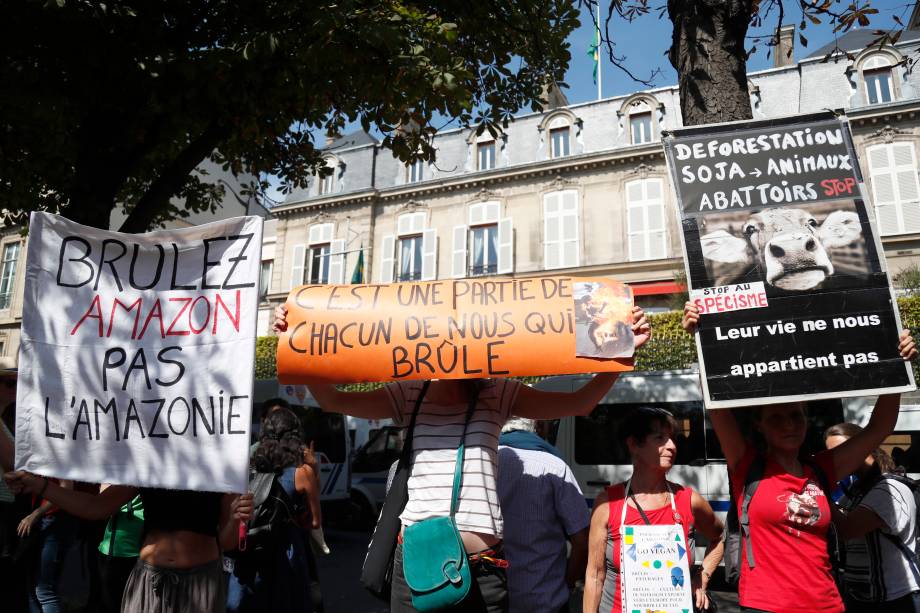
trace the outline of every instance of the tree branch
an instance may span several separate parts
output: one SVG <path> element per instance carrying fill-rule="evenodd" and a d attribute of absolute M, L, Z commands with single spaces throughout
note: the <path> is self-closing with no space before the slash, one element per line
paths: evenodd
<path fill-rule="evenodd" d="M 144 194 L 137 202 L 120 228 L 121 232 L 137 233 L 147 231 L 159 212 L 167 205 L 170 198 L 174 196 L 192 171 L 212 152 L 226 135 L 228 131 L 213 121 L 205 130 L 182 151 L 159 175 L 150 185 Z"/>

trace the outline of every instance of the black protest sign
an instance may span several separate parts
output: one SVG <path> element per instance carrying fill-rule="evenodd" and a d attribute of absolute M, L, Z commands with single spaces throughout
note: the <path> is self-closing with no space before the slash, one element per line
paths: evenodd
<path fill-rule="evenodd" d="M 760 122 L 741 122 L 676 130 L 665 141 L 667 157 L 676 189 L 691 299 L 701 308 L 698 344 L 707 407 L 743 406 L 805 399 L 913 390 L 912 372 L 896 351 L 900 324 L 880 247 L 861 188 L 861 176 L 847 121 L 827 114 Z"/>

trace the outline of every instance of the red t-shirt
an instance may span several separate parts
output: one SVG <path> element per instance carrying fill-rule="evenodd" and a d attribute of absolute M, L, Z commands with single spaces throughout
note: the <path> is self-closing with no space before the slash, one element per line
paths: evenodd
<path fill-rule="evenodd" d="M 625 501 L 625 483 L 607 487 L 609 514 L 608 525 L 612 541 L 612 566 L 619 571 L 621 538 L 620 529 L 623 505 Z M 674 495 L 674 501 L 684 533 L 685 541 L 688 545 L 688 564 L 693 567 L 693 547 L 689 546 L 690 542 L 690 532 L 693 526 L 692 499 L 692 489 L 672 483 L 671 487 Z M 669 501 L 665 506 L 655 509 L 643 509 L 651 525 L 672 525 L 677 523 Z M 625 525 L 646 525 L 638 510 L 631 505 L 627 505 Z M 622 609 L 620 585 L 621 572 L 617 572 L 612 613 L 619 613 Z"/>
<path fill-rule="evenodd" d="M 742 606 L 772 611 L 804 611 L 841 612 L 844 608 L 832 576 L 827 546 L 827 533 L 831 520 L 829 504 L 816 475 L 808 466 L 803 467 L 805 477 L 797 477 L 788 473 L 774 460 L 767 458 L 763 476 L 749 506 L 750 527 L 755 566 L 752 570 L 747 563 L 746 543 L 742 539 L 742 556 L 738 603 Z M 754 458 L 755 451 L 750 447 L 730 476 L 732 491 L 740 518 L 745 479 Z M 834 475 L 832 455 L 825 451 L 814 456 L 813 460 L 832 481 Z M 805 515 L 796 514 L 800 509 Z"/>

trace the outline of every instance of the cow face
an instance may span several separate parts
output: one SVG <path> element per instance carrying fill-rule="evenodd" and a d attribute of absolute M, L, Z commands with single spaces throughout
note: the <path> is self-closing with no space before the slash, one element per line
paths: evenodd
<path fill-rule="evenodd" d="M 825 248 L 846 246 L 859 238 L 861 230 L 858 214 L 848 211 L 836 211 L 828 215 L 821 226 L 809 212 L 798 208 L 775 208 L 752 214 L 742 226 L 742 237 L 736 237 L 723 230 L 713 232 L 700 238 L 704 257 L 717 262 L 757 264 L 765 273 L 766 283 L 785 290 L 800 291 L 813 289 L 835 271 Z"/>

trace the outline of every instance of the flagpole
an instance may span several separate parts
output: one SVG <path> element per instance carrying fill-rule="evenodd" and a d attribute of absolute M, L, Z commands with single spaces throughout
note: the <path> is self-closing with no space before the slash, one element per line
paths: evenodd
<path fill-rule="evenodd" d="M 596 40 L 598 45 L 597 52 L 597 97 L 600 101 L 602 97 L 602 56 L 601 51 L 600 22 L 600 1 L 598 1 L 597 8 L 597 25 L 596 23 L 597 33 Z"/>

